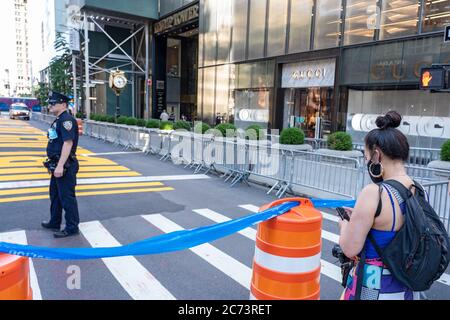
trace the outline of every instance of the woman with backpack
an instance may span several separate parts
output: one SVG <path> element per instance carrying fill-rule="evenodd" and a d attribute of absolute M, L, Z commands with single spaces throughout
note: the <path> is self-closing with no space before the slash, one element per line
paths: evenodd
<path fill-rule="evenodd" d="M 419 187 L 411 187 L 417 185 L 407 173 L 405 164 L 409 156 L 409 144 L 405 135 L 396 128 L 400 126 L 402 118 L 396 111 L 390 111 L 384 116 L 378 117 L 376 121 L 377 128 L 368 133 L 365 139 L 365 157 L 368 171 L 373 183 L 365 187 L 358 197 L 354 209 L 344 208 L 351 219 L 339 222 L 340 232 L 340 239 L 339 244 L 344 254 L 355 261 L 355 265 L 350 271 L 346 283 L 343 299 L 348 300 L 415 300 L 420 298 L 419 292 L 424 290 L 412 290 L 424 287 L 423 277 L 414 281 L 406 278 L 411 270 L 422 276 L 426 271 L 422 270 L 428 266 L 422 260 L 428 252 L 423 251 L 419 254 L 413 250 L 406 253 L 408 259 L 403 259 L 403 248 L 391 248 L 403 239 L 425 239 L 411 226 L 407 231 L 403 226 L 407 227 L 419 217 L 420 222 L 427 227 L 423 234 L 430 237 L 431 249 L 437 248 L 440 243 L 448 243 L 448 239 L 440 233 L 430 234 L 428 222 L 438 226 L 430 229 L 440 231 L 439 222 L 434 221 L 435 217 L 427 212 L 434 210 L 426 202 L 423 189 Z M 436 270 L 443 268 L 447 263 L 448 254 L 444 251 L 442 261 L 435 261 Z M 398 267 L 392 260 L 397 254 L 402 267 Z M 419 193 L 419 188 L 423 197 L 417 200 L 414 193 Z M 430 276 L 425 274 L 427 285 L 431 285 Z M 419 211 L 421 216 L 409 218 Z M 387 256 L 389 260 L 390 268 L 386 266 Z M 384 251 L 389 247 L 389 255 Z M 431 217 L 429 221 L 422 217 Z M 419 248 L 420 241 L 415 248 Z M 394 270 L 395 275 L 389 270 Z M 419 207 L 424 207 L 423 211 Z M 437 245 L 433 246 L 436 241 Z"/>

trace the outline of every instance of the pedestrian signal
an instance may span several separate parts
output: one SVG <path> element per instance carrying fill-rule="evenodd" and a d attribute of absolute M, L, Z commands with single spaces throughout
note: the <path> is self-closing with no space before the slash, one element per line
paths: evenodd
<path fill-rule="evenodd" d="M 420 88 L 426 90 L 440 90 L 445 89 L 445 76 L 446 72 L 445 68 L 441 67 L 433 67 L 429 68 L 423 68 L 421 71 L 420 84 Z"/>

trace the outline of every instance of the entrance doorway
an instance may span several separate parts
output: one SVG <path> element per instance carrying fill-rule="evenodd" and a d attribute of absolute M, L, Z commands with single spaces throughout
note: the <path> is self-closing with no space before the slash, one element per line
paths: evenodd
<path fill-rule="evenodd" d="M 285 89 L 284 110 L 284 128 L 292 127 L 296 127 L 303 130 L 307 138 L 316 138 L 314 139 L 324 138 L 331 133 L 331 110 L 333 109 L 334 97 L 334 91 L 332 87 L 313 87 L 309 88 L 291 88 Z"/>

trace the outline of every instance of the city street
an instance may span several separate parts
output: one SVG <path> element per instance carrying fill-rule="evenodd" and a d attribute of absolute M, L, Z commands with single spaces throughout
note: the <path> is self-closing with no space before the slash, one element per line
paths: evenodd
<path fill-rule="evenodd" d="M 158 157 L 132 151 L 124 152 L 121 148 L 87 137 L 81 137 L 78 152 L 80 164 L 77 193 L 81 222 L 80 235 L 64 239 L 54 239 L 52 232 L 42 229 L 40 223 L 49 218 L 48 180 L 49 176 L 42 165 L 45 155 L 47 127 L 43 123 L 13 120 L 3 117 L 0 121 L 0 241 L 50 247 L 106 247 L 122 245 L 178 230 L 201 227 L 244 216 L 256 211 L 261 206 L 277 199 L 273 196 L 267 196 L 263 187 L 241 184 L 232 188 L 216 175 L 193 174 L 192 170 L 166 162 L 160 161 Z M 82 261 L 52 261 L 32 259 L 31 276 L 34 299 L 88 300 L 105 299 L 215 299 L 248 300 L 256 233 L 256 228 L 250 228 L 231 236 L 184 251 L 167 254 Z M 342 292 L 339 262 L 331 254 L 332 246 L 338 242 L 338 219 L 332 210 L 325 210 L 323 214 L 321 288 L 321 300 L 338 300 Z M 430 299 L 450 299 L 450 270 L 425 294 Z M 80 288 L 68 287 L 68 279 L 78 266 L 80 271 Z"/>

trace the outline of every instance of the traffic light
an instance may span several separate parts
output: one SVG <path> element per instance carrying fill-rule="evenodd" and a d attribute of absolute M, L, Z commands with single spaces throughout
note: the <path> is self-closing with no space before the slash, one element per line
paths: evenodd
<path fill-rule="evenodd" d="M 449 69 L 443 66 L 432 66 L 434 67 L 422 68 L 421 72 L 420 83 L 420 89 L 429 90 L 438 90 L 436 91 L 447 89 L 449 88 L 448 76 L 447 76 Z"/>

